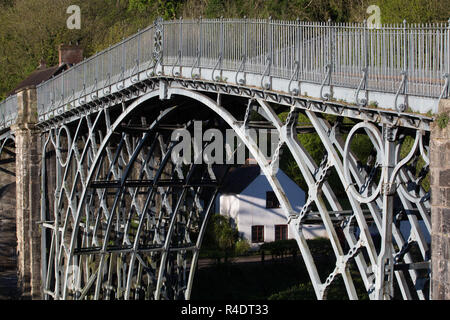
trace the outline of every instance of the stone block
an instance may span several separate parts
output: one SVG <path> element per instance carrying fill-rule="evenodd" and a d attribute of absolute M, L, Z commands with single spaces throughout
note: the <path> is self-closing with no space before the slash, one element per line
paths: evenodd
<path fill-rule="evenodd" d="M 442 152 L 432 152 L 430 155 L 430 168 L 436 169 L 441 170 L 439 169 L 445 168 L 449 166 L 449 154 L 448 156 L 447 152 L 444 152 L 440 151 Z M 434 150 L 446 150 L 448 144 L 444 143 L 440 143 L 438 142 L 433 144 L 435 145 L 430 147 Z"/>
<path fill-rule="evenodd" d="M 440 210 L 441 214 L 441 227 L 438 229 L 444 234 L 449 235 L 450 233 L 450 208 L 443 208 Z"/>
<path fill-rule="evenodd" d="M 439 113 L 444 112 L 450 112 L 450 99 L 441 99 L 438 107 L 438 111 Z"/>
<path fill-rule="evenodd" d="M 437 184 L 430 184 L 434 186 L 432 188 L 431 186 L 431 202 L 432 206 L 441 207 L 450 207 L 450 187 L 443 187 L 435 186 Z"/>
<path fill-rule="evenodd" d="M 435 300 L 446 300 L 446 295 L 445 286 L 440 283 L 440 282 L 436 280 L 432 280 L 431 283 L 431 293 L 434 301 Z"/>
<path fill-rule="evenodd" d="M 444 187 L 450 187 L 450 169 L 446 169 L 439 172 L 439 186 Z"/>

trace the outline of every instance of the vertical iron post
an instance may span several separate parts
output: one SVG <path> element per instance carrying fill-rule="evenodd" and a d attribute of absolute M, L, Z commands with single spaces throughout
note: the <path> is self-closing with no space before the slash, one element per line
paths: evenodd
<path fill-rule="evenodd" d="M 181 70 L 183 51 L 183 19 L 181 16 L 179 19 L 179 50 L 178 55 L 179 53 L 180 72 L 180 76 L 181 74 Z"/>
<path fill-rule="evenodd" d="M 203 34 L 202 30 L 203 20 L 201 16 L 199 19 L 199 33 L 198 50 L 198 59 L 199 75 L 200 77 L 201 71 L 200 66 L 201 64 L 202 48 L 202 44 L 203 38 L 202 40 Z"/>
<path fill-rule="evenodd" d="M 381 188 L 383 203 L 382 215 L 381 246 L 380 253 L 378 257 L 376 275 L 376 289 L 375 296 L 377 300 L 389 300 L 393 298 L 394 294 L 393 287 L 394 263 L 392 253 L 392 235 L 393 213 L 395 190 L 395 182 L 391 181 L 391 177 L 395 167 L 395 149 L 396 147 L 395 142 L 397 133 L 397 129 L 391 126 L 383 125 L 384 162 L 382 173 L 382 190 Z"/>
<path fill-rule="evenodd" d="M 220 59 L 219 65 L 221 76 L 222 79 L 222 71 L 223 67 L 222 64 L 224 49 L 224 27 L 223 16 L 221 16 L 220 19 L 220 38 L 219 57 L 219 61 Z"/>
<path fill-rule="evenodd" d="M 300 18 L 298 18 L 296 19 L 297 27 L 297 57 L 299 72 L 297 75 L 297 82 L 299 79 L 299 75 L 301 68 L 302 64 L 302 60 L 303 52 L 302 53 L 303 48 L 302 37 L 303 37 L 301 24 L 300 22 Z M 299 95 L 300 93 L 300 87 L 299 89 Z"/>
<path fill-rule="evenodd" d="M 408 90 L 408 49 L 407 47 L 409 43 L 407 39 L 407 24 L 406 20 L 403 20 L 403 24 L 404 44 L 404 54 L 403 52 L 404 58 L 403 65 L 405 81 L 404 80 L 404 85 L 403 92 L 405 96 L 405 107 L 407 107 L 407 95 L 406 97 Z"/>

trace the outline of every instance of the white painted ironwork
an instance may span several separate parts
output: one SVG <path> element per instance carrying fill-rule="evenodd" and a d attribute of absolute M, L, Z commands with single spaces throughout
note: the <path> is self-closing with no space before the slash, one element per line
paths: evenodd
<path fill-rule="evenodd" d="M 180 110 L 178 97 L 212 111 L 224 125 L 233 129 L 258 163 L 276 195 L 300 250 L 318 299 L 326 299 L 330 288 L 341 277 L 349 299 L 359 299 L 353 272 L 357 272 L 370 299 L 391 299 L 395 282 L 404 299 L 427 299 L 427 276 L 415 269 L 418 263 L 425 268 L 430 260 L 430 195 L 421 185 L 429 170 L 428 144 L 431 117 L 367 107 L 371 92 L 389 93 L 401 112 L 413 95 L 441 99 L 449 84 L 442 76 L 449 67 L 449 28 L 445 25 L 385 25 L 378 29 L 368 29 L 365 24 L 315 23 L 295 21 L 216 19 L 175 21 L 157 20 L 154 25 L 91 58 L 37 87 L 39 127 L 44 134 L 42 170 L 42 269 L 46 299 L 189 299 L 202 240 L 218 189 L 218 179 L 211 167 L 202 168 L 201 183 L 195 184 L 194 173 L 198 166 L 183 168 L 169 157 L 174 144 L 157 126 Z M 290 153 L 308 186 L 308 198 L 299 213 L 294 210 L 276 177 L 274 163 L 264 157 L 256 142 L 248 134 L 251 116 L 256 113 L 275 129 L 281 138 L 272 161 L 282 156 L 282 148 Z M 325 226 L 336 262 L 332 273 L 322 274 L 302 232 L 306 220 L 312 216 Z M 306 116 L 324 149 L 323 161 L 317 164 L 301 143 L 296 129 L 300 113 Z M 351 144 L 358 133 L 367 136 L 374 147 L 373 159 L 364 164 L 355 154 Z M 346 192 L 350 210 L 346 210 L 327 179 L 333 171 Z M 7 128 L 14 119 L 14 95 L 0 105 L 4 113 L 3 128 Z M 354 105 L 335 101 L 336 87 L 351 88 Z M 241 103 L 241 114 L 230 112 L 226 99 L 232 96 Z M 317 99 L 306 97 L 305 87 L 308 83 L 317 85 Z M 410 236 L 406 239 L 399 226 L 406 221 L 410 228 Z M 182 116 L 185 127 L 189 127 L 195 110 Z M 412 147 L 402 160 L 401 153 L 413 139 Z M 200 197 L 206 188 L 212 188 L 208 198 Z M 279 110 L 286 110 L 288 117 L 282 122 Z M 345 240 L 339 239 L 338 228 L 342 229 Z M 352 128 L 347 130 L 343 120 L 350 121 Z M 425 163 L 417 174 L 418 160 Z M 374 233 L 382 236 L 379 244 L 374 238 Z M 411 253 L 412 247 L 419 249 L 419 255 Z"/>
<path fill-rule="evenodd" d="M 407 133 L 396 140 L 388 129 L 379 130 L 376 125 L 360 121 L 345 138 L 340 131 L 342 122 L 330 123 L 321 116 L 323 110 L 312 110 L 311 106 L 291 105 L 288 118 L 284 122 L 264 98 L 244 100 L 242 119 L 234 117 L 223 105 L 199 92 L 165 83 L 164 102 L 179 95 L 197 102 L 213 111 L 232 128 L 245 144 L 262 169 L 279 200 L 287 221 L 298 244 L 318 299 L 326 299 L 329 289 L 339 277 L 343 280 L 349 299 L 359 299 L 350 265 L 355 264 L 370 299 L 390 299 L 394 295 L 392 289 L 395 280 L 404 299 L 427 299 L 426 278 L 411 265 L 429 261 L 430 207 L 427 195 L 419 184 L 427 172 L 427 165 L 417 180 L 411 169 L 416 157 L 421 157 L 428 163 L 422 131 L 405 128 L 406 132 L 415 132 L 414 143 L 406 157 L 398 159 Z M 56 183 L 56 195 L 53 209 L 43 207 L 43 218 L 55 217 L 44 225 L 44 234 L 51 234 L 51 242 L 46 260 L 46 298 L 65 299 L 137 299 L 141 297 L 151 299 L 190 299 L 195 269 L 205 229 L 217 189 L 205 205 L 199 202 L 200 187 L 189 187 L 193 166 L 185 175 L 177 163 L 167 167 L 173 142 L 151 134 L 158 123 L 173 114 L 177 107 L 171 107 L 163 111 L 145 131 L 135 136 L 122 131 L 121 124 L 151 99 L 161 97 L 158 85 L 132 103 L 111 123 L 108 106 L 79 118 L 76 131 L 56 122 L 49 132 L 43 155 L 48 154 L 50 141 L 56 152 L 56 177 L 47 183 Z M 309 187 L 308 199 L 300 213 L 294 211 L 270 164 L 247 132 L 250 124 L 248 120 L 251 112 L 257 112 L 274 126 L 281 138 L 280 147 L 287 146 Z M 325 226 L 336 261 L 334 270 L 328 275 L 321 274 L 302 232 L 302 226 L 310 215 L 312 202 L 320 211 L 315 216 Z M 316 164 L 300 142 L 295 129 L 300 111 L 308 117 L 326 150 L 325 157 L 320 165 Z M 356 132 L 362 132 L 370 138 L 377 153 L 372 170 L 362 168 L 349 146 Z M 328 183 L 328 172 L 335 170 L 344 188 L 349 190 L 350 214 L 345 214 L 341 203 Z M 171 167 L 171 177 L 184 181 L 181 189 L 156 185 L 164 171 Z M 400 221 L 408 221 L 412 229 L 409 238 L 405 239 L 399 227 Z M 383 199 L 398 196 L 403 208 L 393 216 L 393 202 Z M 342 223 L 347 249 L 338 237 L 336 219 Z M 382 173 L 379 182 L 374 181 L 373 170 L 380 164 Z M 410 254 L 411 247 L 419 247 L 420 259 Z M 375 245 L 373 232 L 382 235 L 381 244 Z M 69 146 L 65 156 L 58 150 L 62 145 Z M 185 225 L 184 235 L 175 230 L 181 225 Z M 184 198 L 189 194 L 198 200 L 188 201 Z M 49 174 L 49 168 L 43 167 L 43 176 Z M 91 187 L 103 179 L 103 186 Z M 372 220 L 377 231 L 368 228 Z M 208 169 L 210 179 L 216 179 Z M 189 238 L 197 233 L 197 240 Z M 403 210 L 407 219 L 400 217 Z M 107 194 L 112 187 L 116 192 Z M 418 224 L 424 222 L 426 230 Z M 409 282 L 416 286 L 413 290 Z"/>
<path fill-rule="evenodd" d="M 15 121 L 17 117 L 17 95 L 13 95 L 2 101 L 0 103 L 0 130 L 5 129 L 11 126 Z"/>

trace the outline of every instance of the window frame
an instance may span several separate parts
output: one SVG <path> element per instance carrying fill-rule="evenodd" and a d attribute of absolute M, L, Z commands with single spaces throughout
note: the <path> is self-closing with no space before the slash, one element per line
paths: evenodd
<path fill-rule="evenodd" d="M 288 225 L 284 224 L 274 225 L 275 233 L 275 238 L 274 236 L 275 241 L 288 240 Z M 281 237 L 277 238 L 277 236 L 278 235 Z M 284 235 L 285 237 L 282 236 Z"/>
<path fill-rule="evenodd" d="M 265 226 L 263 225 L 252 225 L 251 228 L 251 242 L 254 243 L 262 243 L 264 242 L 265 230 Z M 256 233 L 255 235 L 255 231 L 256 229 Z M 258 241 L 261 240 L 263 241 Z"/>

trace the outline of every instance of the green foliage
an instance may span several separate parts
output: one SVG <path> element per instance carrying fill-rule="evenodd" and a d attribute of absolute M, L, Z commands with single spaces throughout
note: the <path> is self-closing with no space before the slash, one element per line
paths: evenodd
<path fill-rule="evenodd" d="M 156 2 L 153 0 L 130 0 L 129 3 L 129 9 L 132 10 L 136 10 L 140 12 L 142 12 L 146 10 L 149 5 L 150 7 L 151 3 Z"/>
<path fill-rule="evenodd" d="M 303 283 L 296 286 L 292 287 L 288 289 L 272 295 L 267 299 L 270 300 L 313 300 L 317 299 L 315 294 L 314 289 L 311 283 L 305 284 Z"/>
<path fill-rule="evenodd" d="M 0 8 L 3 7 L 9 7 L 13 5 L 14 4 L 14 0 L 0 0 Z"/>
<path fill-rule="evenodd" d="M 278 257 L 282 257 L 287 255 L 290 254 L 296 255 L 299 249 L 296 240 L 292 239 L 288 239 L 290 240 L 281 240 L 262 244 L 260 247 L 260 251 L 269 251 L 272 256 Z"/>
<path fill-rule="evenodd" d="M 355 134 L 352 141 L 350 145 L 351 150 L 363 164 L 366 164 L 369 156 L 374 150 L 374 147 L 369 137 L 364 133 L 360 134 Z"/>
<path fill-rule="evenodd" d="M 262 263 L 240 263 L 215 265 L 208 268 L 202 268 L 198 270 L 193 288 L 192 300 L 222 300 L 226 299 L 237 300 L 317 300 L 305 264 L 301 262 L 301 258 L 297 258 L 272 261 L 266 261 Z M 315 260 L 319 274 L 326 277 L 335 269 L 335 261 L 332 247 L 328 239 L 307 240 L 308 245 Z M 328 299 L 339 300 L 348 299 L 342 277 L 337 276 L 331 285 L 328 292 Z M 359 299 L 367 299 L 368 295 L 355 264 L 350 264 L 350 270 Z M 266 247 L 272 245 L 266 243 Z M 282 243 L 289 243 L 284 241 Z"/>
<path fill-rule="evenodd" d="M 93 0 L 80 2 L 81 14 L 81 30 L 69 30 L 65 24 L 69 16 L 66 12 L 67 8 L 74 3 L 70 0 L 15 0 L 13 5 L 7 1 L 0 3 L 0 51 L 0 99 L 5 97 L 14 87 L 38 67 L 40 59 L 44 59 L 49 66 L 58 64 L 58 45 L 62 43 L 79 43 L 84 50 L 84 55 L 88 57 L 118 42 L 123 38 L 136 33 L 139 28 L 143 28 L 151 24 L 157 16 L 157 12 L 152 12 L 145 11 L 141 13 L 128 10 L 129 0 Z"/>
<path fill-rule="evenodd" d="M 378 106 L 378 102 L 376 101 L 370 101 L 368 105 L 369 105 L 369 107 L 377 108 Z"/>
<path fill-rule="evenodd" d="M 211 216 L 205 235 L 204 242 L 202 248 L 207 252 L 210 257 L 219 259 L 223 257 L 226 262 L 228 258 L 234 256 L 236 245 L 239 239 L 239 233 L 236 228 L 232 224 L 230 218 L 217 214 L 216 214 Z M 239 244 L 241 251 L 242 249 L 243 244 Z"/>
<path fill-rule="evenodd" d="M 205 12 L 205 17 L 208 18 L 214 18 L 221 17 L 223 14 L 225 9 L 223 0 L 211 0 L 207 2 Z"/>
<path fill-rule="evenodd" d="M 241 239 L 237 241 L 235 245 L 235 249 L 234 254 L 237 256 L 242 256 L 246 255 L 250 251 L 251 247 L 248 241 L 243 239 Z"/>
<path fill-rule="evenodd" d="M 381 19 L 382 23 L 402 23 L 404 19 L 409 23 L 428 23 L 441 21 L 444 22 L 448 19 L 448 15 L 450 8 L 450 4 L 448 0 L 379 0 L 375 3 L 380 7 L 381 15 Z"/>
<path fill-rule="evenodd" d="M 209 18 L 219 18 L 220 16 L 229 17 L 241 17 L 246 16 L 250 18 L 267 18 L 270 16 L 274 19 L 294 19 L 299 18 L 305 20 L 317 20 L 324 21 L 331 19 L 334 21 L 346 21 L 350 18 L 350 14 L 360 3 L 354 0 L 349 1 L 341 0 L 273 0 L 269 1 L 265 0 L 237 0 L 233 1 L 219 0 L 209 0 L 203 1 L 205 7 L 201 10 L 197 10 L 196 17 L 203 15 Z M 186 13 L 193 12 L 188 9 L 195 6 L 202 2 L 197 0 L 191 0 L 186 2 L 184 9 Z"/>
<path fill-rule="evenodd" d="M 306 241 L 313 257 L 317 263 L 318 271 L 320 275 L 329 274 L 334 269 L 335 265 L 333 250 L 329 239 L 323 238 L 319 238 Z M 268 297 L 268 300 L 316 300 L 316 295 L 310 279 L 307 278 L 299 284 L 294 285 L 287 289 L 274 294 Z M 327 299 L 332 300 L 347 300 L 348 297 L 343 280 L 341 276 L 337 276 L 329 287 L 327 295 Z M 359 299 L 364 300 L 368 299 L 368 296 L 359 273 L 354 265 L 350 264 L 350 271 Z"/>
<path fill-rule="evenodd" d="M 449 120 L 449 115 L 446 113 L 441 113 L 437 116 L 436 120 L 439 127 L 439 128 L 443 129 L 447 127 Z"/>
<path fill-rule="evenodd" d="M 192 300 L 246 300 L 267 300 L 268 297 L 276 293 L 287 289 L 298 283 L 307 282 L 309 277 L 304 264 L 297 260 L 289 259 L 273 262 L 259 263 L 261 262 L 222 264 L 216 264 L 209 267 L 199 268 L 194 279 L 193 290 L 191 297 Z"/>
<path fill-rule="evenodd" d="M 406 157 L 408 155 L 412 148 L 414 144 L 415 139 L 411 136 L 406 136 L 403 141 L 402 144 L 400 151 L 400 158 L 402 159 Z M 418 174 L 426 165 L 425 160 L 421 157 L 420 156 L 415 164 L 414 161 L 413 163 L 414 159 L 407 164 L 410 166 L 410 170 L 417 176 L 417 172 Z M 430 189 L 430 176 L 428 173 L 422 181 L 420 181 L 420 185 L 424 188 L 425 192 L 428 192 Z"/>
<path fill-rule="evenodd" d="M 302 147 L 309 153 L 316 164 L 319 165 L 325 157 L 326 150 L 317 133 L 299 133 L 298 139 Z M 298 186 L 304 190 L 308 190 L 308 186 L 295 160 L 287 147 L 283 146 L 283 152 L 280 161 L 280 169 L 288 175 Z M 373 151 L 373 146 L 366 134 L 356 134 L 353 138 L 351 145 L 351 149 L 361 161 L 365 165 L 369 157 Z M 350 209 L 347 196 L 336 170 L 333 167 L 329 172 L 329 176 L 327 180 L 335 194 L 340 198 L 344 209 Z M 311 126 L 311 123 L 305 114 L 300 114 L 298 120 L 299 126 Z M 337 120 L 336 116 L 328 115 L 323 115 L 326 120 L 332 124 Z M 285 123 L 288 112 L 279 113 L 279 119 Z M 344 119 L 344 123 L 348 122 L 353 123 L 348 119 Z"/>
<path fill-rule="evenodd" d="M 156 11 L 157 15 L 167 20 L 174 19 L 176 18 L 180 5 L 182 1 L 178 0 L 129 0 L 129 6 L 128 8 L 131 12 L 136 11 L 142 13 L 152 11 Z"/>
<path fill-rule="evenodd" d="M 288 289 L 272 295 L 267 300 L 317 300 L 312 283 L 308 282 L 299 284 Z M 338 276 L 330 286 L 327 295 L 327 300 L 348 300 L 348 297 L 342 277 Z M 353 278 L 357 287 L 360 288 L 358 294 L 358 298 L 361 300 L 368 300 L 368 296 L 363 288 L 363 283 L 360 277 L 354 273 Z"/>
<path fill-rule="evenodd" d="M 214 231 L 217 247 L 225 251 L 231 251 L 234 247 L 239 235 L 236 229 L 232 227 L 231 223 L 229 218 L 220 215 L 216 215 L 214 221 Z"/>

